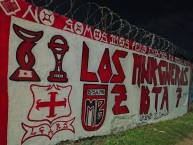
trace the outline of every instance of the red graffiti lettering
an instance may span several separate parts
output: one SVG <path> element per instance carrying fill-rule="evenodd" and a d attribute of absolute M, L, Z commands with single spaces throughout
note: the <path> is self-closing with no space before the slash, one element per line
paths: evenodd
<path fill-rule="evenodd" d="M 150 92 L 148 87 L 142 86 L 141 91 L 141 95 L 140 110 L 140 114 L 148 114 L 149 109 L 150 105 L 150 98 L 149 94 Z"/>
<path fill-rule="evenodd" d="M 165 105 L 168 112 L 169 112 L 168 99 L 168 88 L 166 87 L 153 87 L 153 89 L 151 90 L 146 86 L 142 86 L 141 89 L 141 95 L 140 110 L 140 114 L 148 114 L 150 106 L 151 101 L 150 97 L 150 93 L 154 93 L 155 95 L 155 100 L 154 104 L 155 110 L 156 112 L 160 111 L 164 109 L 164 105 Z M 161 103 L 160 110 L 158 110 L 158 105 L 159 101 L 158 101 L 159 99 L 158 98 L 160 93 L 161 95 L 162 91 L 163 90 L 163 94 Z"/>
<path fill-rule="evenodd" d="M 83 81 L 98 82 L 98 79 L 95 73 L 93 72 L 88 72 L 88 68 L 89 54 L 89 49 L 85 42 L 83 42 L 83 46 L 82 57 L 82 63 L 81 72 L 81 76 L 80 80 Z"/>
<path fill-rule="evenodd" d="M 44 131 L 44 126 L 41 126 L 39 129 L 39 131 L 42 135 Z"/>
<path fill-rule="evenodd" d="M 134 61 L 133 74 L 132 80 L 132 84 L 136 84 L 137 83 L 140 88 L 140 84 L 144 84 L 145 82 L 145 81 L 149 84 L 154 84 L 154 86 L 157 86 L 159 81 L 159 85 L 185 85 L 183 86 L 188 85 L 188 79 L 187 75 L 189 70 L 187 67 L 182 67 L 180 70 L 180 67 L 176 64 L 170 63 L 163 60 L 161 60 L 158 64 L 157 59 L 158 58 L 143 56 L 144 55 L 133 54 Z M 158 75 L 156 75 L 157 73 L 158 71 Z"/>
<path fill-rule="evenodd" d="M 127 52 L 121 51 L 119 50 L 115 51 L 112 57 L 112 60 L 116 70 L 117 70 L 118 74 L 113 74 L 109 52 L 109 50 L 110 49 L 106 48 L 101 59 L 99 67 L 97 72 L 99 76 L 99 78 L 98 80 L 97 75 L 95 72 L 89 72 L 88 69 L 89 53 L 89 49 L 85 42 L 83 42 L 82 62 L 81 72 L 81 76 L 80 80 L 82 81 L 93 82 L 99 82 L 99 79 L 103 84 L 104 83 L 110 83 L 108 82 L 115 83 L 121 83 L 124 81 L 125 77 L 125 75 L 119 59 L 120 58 L 124 58 L 127 56 Z"/>
<path fill-rule="evenodd" d="M 158 96 L 162 89 L 161 87 L 155 87 L 152 89 L 152 93 L 155 93 L 155 109 L 157 113 L 158 100 Z"/>
<path fill-rule="evenodd" d="M 166 104 L 166 108 L 168 112 L 169 111 L 168 100 L 168 88 L 167 87 L 163 87 L 164 91 L 164 92 L 161 105 L 160 110 L 162 110 L 164 106 L 164 104 Z"/>
<path fill-rule="evenodd" d="M 179 105 L 179 104 L 181 97 L 182 92 L 182 88 L 177 88 L 176 91 L 178 93 L 177 98 L 176 107 L 180 106 Z"/>
<path fill-rule="evenodd" d="M 123 83 L 123 82 L 125 79 L 125 75 L 120 62 L 119 58 L 124 58 L 126 57 L 128 53 L 123 51 L 117 50 L 116 50 L 112 57 L 113 62 L 115 66 L 116 70 L 118 74 L 116 74 L 118 75 L 114 74 L 111 80 L 111 83 Z"/>
<path fill-rule="evenodd" d="M 118 94 L 120 95 L 116 95 L 115 98 L 115 103 L 112 109 L 112 110 L 115 115 L 129 113 L 129 110 L 127 106 L 126 105 L 122 105 L 121 107 L 121 104 L 122 102 L 127 100 L 127 96 L 126 93 L 127 93 L 126 89 L 124 85 L 115 85 L 111 92 L 111 93 Z"/>
<path fill-rule="evenodd" d="M 56 129 L 57 131 L 61 129 L 60 124 L 58 122 L 56 125 Z"/>
<path fill-rule="evenodd" d="M 110 62 L 109 50 L 110 49 L 106 48 L 100 63 L 98 70 L 98 72 L 101 82 L 106 83 L 108 83 L 112 75 L 112 70 Z"/>

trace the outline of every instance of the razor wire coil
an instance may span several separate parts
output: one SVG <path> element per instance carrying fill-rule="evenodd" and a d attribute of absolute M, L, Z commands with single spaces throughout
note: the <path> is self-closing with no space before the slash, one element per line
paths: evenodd
<path fill-rule="evenodd" d="M 90 2 L 85 3 L 81 3 L 75 0 L 25 0 L 28 2 L 34 5 L 42 7 L 60 14 L 60 15 L 64 15 L 69 18 L 74 19 L 83 23 L 94 27 L 109 33 L 112 34 L 137 42 L 161 51 L 161 52 L 165 52 L 190 62 L 193 62 L 193 53 L 187 50 L 180 48 L 165 38 L 162 37 L 145 30 L 134 25 L 129 23 L 128 21 L 123 19 L 117 14 L 110 10 L 108 7 L 100 6 L 96 3 Z"/>

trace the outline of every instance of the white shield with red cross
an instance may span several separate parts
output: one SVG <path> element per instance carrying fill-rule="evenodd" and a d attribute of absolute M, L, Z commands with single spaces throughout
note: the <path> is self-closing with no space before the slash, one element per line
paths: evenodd
<path fill-rule="evenodd" d="M 28 114 L 28 120 L 31 121 L 37 122 L 46 121 L 50 123 L 50 124 L 55 120 L 62 117 L 67 117 L 71 115 L 70 96 L 72 90 L 72 86 L 70 85 L 66 86 L 52 85 L 44 86 L 32 84 L 30 87 L 31 92 L 33 97 L 33 103 L 31 108 Z"/>

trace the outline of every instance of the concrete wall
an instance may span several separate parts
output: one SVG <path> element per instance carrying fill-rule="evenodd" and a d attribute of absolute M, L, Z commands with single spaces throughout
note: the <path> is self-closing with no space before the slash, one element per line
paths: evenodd
<path fill-rule="evenodd" d="M 117 36 L 111 35 L 89 26 L 51 12 L 44 9 L 33 6 L 19 0 L 10 2 L 0 2 L 0 40 L 2 41 L 0 47 L 1 51 L 0 64 L 0 114 L 1 118 L 0 127 L 0 145 L 44 145 L 46 144 L 53 145 L 63 140 L 76 139 L 113 133 L 141 125 L 157 122 L 163 120 L 173 119 L 186 113 L 188 108 L 188 103 L 190 76 L 190 71 L 189 62 L 180 59 L 145 46 Z"/>

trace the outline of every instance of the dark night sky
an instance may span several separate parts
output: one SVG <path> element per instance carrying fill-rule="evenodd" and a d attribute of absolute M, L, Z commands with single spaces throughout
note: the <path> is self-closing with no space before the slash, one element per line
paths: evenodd
<path fill-rule="evenodd" d="M 94 2 L 102 6 L 106 6 L 110 8 L 113 12 L 117 13 L 122 19 L 125 19 L 130 23 L 139 27 L 163 37 L 164 37 L 179 47 L 190 51 L 193 52 L 193 5 L 192 5 L 190 0 L 166 0 L 131 0 L 95 0 L 81 0 L 82 3 L 90 1 Z"/>

